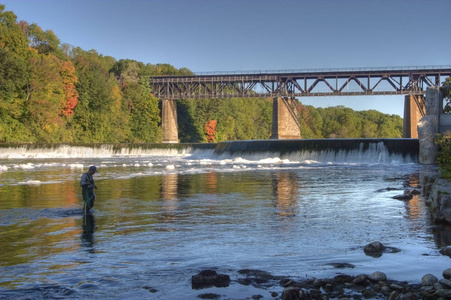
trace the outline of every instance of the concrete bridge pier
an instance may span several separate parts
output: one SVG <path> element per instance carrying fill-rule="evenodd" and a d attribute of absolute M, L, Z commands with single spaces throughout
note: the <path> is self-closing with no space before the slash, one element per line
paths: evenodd
<path fill-rule="evenodd" d="M 162 123 L 163 139 L 163 143 L 179 143 L 178 137 L 177 114 L 176 100 L 162 99 Z"/>
<path fill-rule="evenodd" d="M 443 104 L 444 96 L 439 87 L 429 87 L 426 91 L 426 115 L 418 122 L 419 146 L 419 164 L 436 164 L 436 160 L 438 153 L 438 147 L 435 143 L 435 138 L 437 133 L 443 133 L 446 128 L 439 125 L 442 123 L 440 121 L 441 117 L 446 117 L 443 113 Z"/>
<path fill-rule="evenodd" d="M 299 102 L 295 98 L 283 97 L 274 97 L 273 100 L 272 127 L 272 133 L 270 139 L 300 139 L 301 137 L 299 118 Z"/>
<path fill-rule="evenodd" d="M 403 129 L 403 138 L 418 138 L 417 124 L 422 117 L 422 114 L 418 105 L 422 105 L 424 102 L 424 95 L 415 95 L 411 94 L 405 96 L 404 108 Z"/>

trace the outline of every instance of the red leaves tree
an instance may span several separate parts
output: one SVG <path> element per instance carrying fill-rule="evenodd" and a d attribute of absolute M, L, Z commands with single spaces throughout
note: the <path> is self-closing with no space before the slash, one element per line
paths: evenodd
<path fill-rule="evenodd" d="M 60 73 L 63 84 L 63 90 L 65 97 L 65 104 L 62 110 L 62 114 L 68 117 L 74 114 L 73 108 L 74 109 L 78 102 L 78 93 L 74 84 L 77 83 L 78 79 L 75 73 L 75 69 L 71 61 L 65 61 L 61 63 L 61 69 Z"/>
<path fill-rule="evenodd" d="M 208 142 L 211 143 L 215 142 L 215 136 L 216 130 L 217 120 L 209 120 L 205 125 L 205 131 L 207 139 Z"/>

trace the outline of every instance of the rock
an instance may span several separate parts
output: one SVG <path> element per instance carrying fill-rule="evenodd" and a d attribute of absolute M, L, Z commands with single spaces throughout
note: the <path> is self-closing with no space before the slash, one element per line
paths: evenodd
<path fill-rule="evenodd" d="M 382 281 L 386 281 L 387 279 L 387 277 L 385 273 L 378 271 L 377 271 L 369 275 L 368 279 L 369 279 L 374 282 Z"/>
<path fill-rule="evenodd" d="M 446 223 L 451 224 L 451 208 L 443 208 L 445 209 L 441 209 L 441 214 L 443 218 Z"/>
<path fill-rule="evenodd" d="M 420 195 L 421 193 L 421 191 L 415 189 L 411 191 L 412 195 Z"/>
<path fill-rule="evenodd" d="M 399 300 L 417 300 L 418 298 L 415 294 L 411 292 L 406 292 L 408 293 L 402 294 L 399 298 Z"/>
<path fill-rule="evenodd" d="M 446 255 L 450 257 L 451 257 L 451 247 L 447 246 L 449 247 L 443 248 L 439 251 L 439 252 L 444 255 Z"/>
<path fill-rule="evenodd" d="M 355 265 L 348 263 L 330 263 L 326 265 L 328 265 L 332 266 L 332 267 L 340 269 L 349 268 L 354 268 L 355 266 Z"/>
<path fill-rule="evenodd" d="M 375 257 L 380 257 L 385 249 L 385 246 L 381 243 L 377 241 L 375 241 L 365 246 L 364 250 L 365 254 Z"/>
<path fill-rule="evenodd" d="M 288 287 L 284 289 L 282 295 L 282 300 L 301 300 L 308 299 L 309 294 L 300 288 L 294 287 Z"/>
<path fill-rule="evenodd" d="M 340 274 L 334 277 L 334 282 L 337 283 L 345 283 L 350 282 L 355 278 L 349 275 Z"/>
<path fill-rule="evenodd" d="M 146 286 L 142 287 L 142 288 L 147 290 L 152 293 L 157 293 L 155 292 L 159 291 L 154 288 L 147 286 Z"/>
<path fill-rule="evenodd" d="M 399 298 L 400 297 L 400 293 L 399 293 L 395 291 L 393 291 L 389 296 L 387 299 L 390 300 L 395 300 Z"/>
<path fill-rule="evenodd" d="M 365 289 L 367 290 L 364 290 L 362 294 L 364 297 L 365 298 L 371 298 L 375 297 L 376 293 L 370 289 Z"/>
<path fill-rule="evenodd" d="M 313 299 L 321 299 L 321 291 L 318 289 L 311 289 L 309 292 Z"/>
<path fill-rule="evenodd" d="M 396 253 L 401 252 L 401 249 L 393 247 L 385 247 L 384 253 Z"/>
<path fill-rule="evenodd" d="M 438 278 L 431 274 L 427 274 L 422 277 L 422 285 L 425 286 L 433 286 L 434 283 L 438 282 Z"/>
<path fill-rule="evenodd" d="M 200 289 L 214 286 L 217 287 L 225 287 L 229 286 L 230 282 L 230 278 L 229 275 L 222 274 L 218 274 L 216 271 L 212 270 L 206 270 L 202 271 L 198 274 L 192 276 L 192 288 L 195 289 Z"/>
<path fill-rule="evenodd" d="M 434 290 L 436 290 L 437 292 L 437 290 L 445 288 L 441 285 L 441 284 L 437 282 L 437 284 L 436 282 L 433 286 Z"/>
<path fill-rule="evenodd" d="M 359 274 L 361 275 L 357 275 L 352 282 L 357 285 L 363 285 L 367 284 L 368 280 L 368 276 L 365 274 Z"/>
<path fill-rule="evenodd" d="M 445 179 L 437 178 L 433 181 L 430 192 L 425 196 L 428 196 L 427 204 L 432 214 L 432 218 L 434 222 L 439 223 L 441 222 L 451 224 L 451 196 L 449 191 L 451 191 L 451 183 Z"/>
<path fill-rule="evenodd" d="M 439 251 L 440 253 L 451 257 L 451 246 L 446 246 L 448 247 L 443 248 Z"/>
<path fill-rule="evenodd" d="M 409 190 L 405 190 L 403 194 L 401 195 L 396 195 L 392 197 L 393 199 L 402 200 L 411 200 L 413 197 L 412 191 Z"/>
<path fill-rule="evenodd" d="M 443 277 L 446 279 L 451 279 L 451 268 L 447 268 L 449 269 L 445 269 L 443 272 Z"/>
<path fill-rule="evenodd" d="M 220 299 L 221 296 L 217 294 L 211 293 L 207 293 L 205 294 L 201 294 L 197 296 L 198 298 L 203 299 Z"/>
<path fill-rule="evenodd" d="M 403 287 L 401 285 L 393 283 L 393 284 L 390 285 L 390 288 L 393 290 L 397 290 L 399 291 L 403 289 Z"/>
<path fill-rule="evenodd" d="M 441 285 L 449 289 L 451 289 L 451 280 L 445 279 L 441 279 L 439 282 Z"/>
<path fill-rule="evenodd" d="M 318 288 L 320 288 L 324 283 L 322 280 L 318 279 L 314 279 L 313 283 L 312 281 L 313 286 L 314 286 Z"/>
<path fill-rule="evenodd" d="M 445 299 L 451 299 L 451 290 L 447 289 L 441 289 L 437 290 L 434 294 L 434 296 L 441 297 L 443 297 Z"/>

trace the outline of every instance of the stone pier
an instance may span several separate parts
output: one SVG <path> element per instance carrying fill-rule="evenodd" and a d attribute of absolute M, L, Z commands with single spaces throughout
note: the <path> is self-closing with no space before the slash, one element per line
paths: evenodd
<path fill-rule="evenodd" d="M 275 97 L 273 100 L 272 125 L 272 133 L 270 139 L 300 139 L 301 137 L 299 118 L 299 102 L 295 98 L 283 97 Z"/>
<path fill-rule="evenodd" d="M 163 99 L 162 102 L 162 123 L 163 139 L 163 143 L 179 143 L 178 137 L 177 116 L 176 100 L 171 100 Z"/>
<path fill-rule="evenodd" d="M 441 114 L 443 117 L 443 95 L 439 87 L 428 87 L 426 93 L 426 114 L 418 123 L 419 152 L 419 164 L 435 164 L 438 153 L 438 148 L 434 141 L 436 134 L 441 132 L 440 121 Z"/>

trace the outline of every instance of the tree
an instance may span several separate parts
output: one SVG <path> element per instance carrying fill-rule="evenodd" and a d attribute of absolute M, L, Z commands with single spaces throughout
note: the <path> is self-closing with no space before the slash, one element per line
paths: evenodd
<path fill-rule="evenodd" d="M 63 135 L 67 116 L 71 115 L 72 110 L 68 108 L 67 94 L 74 99 L 68 100 L 72 103 L 69 106 L 71 108 L 74 101 L 76 105 L 76 92 L 68 90 L 68 85 L 72 85 L 75 78 L 68 65 L 63 63 L 55 55 L 45 55 L 34 53 L 30 61 L 30 80 L 27 89 L 27 104 L 29 117 L 26 122 L 39 142 L 58 142 Z"/>
<path fill-rule="evenodd" d="M 217 121 L 215 120 L 209 120 L 205 125 L 205 133 L 207 140 L 208 143 L 212 143 L 215 142 L 215 137 Z"/>
<path fill-rule="evenodd" d="M 109 69 L 114 65 L 108 57 L 104 57 L 93 50 L 85 51 L 79 48 L 74 48 L 71 54 L 72 55 L 78 81 L 75 85 L 79 95 L 78 103 L 74 110 L 74 114 L 69 124 L 72 133 L 76 141 L 81 142 L 113 142 L 126 135 L 127 128 L 121 127 L 115 127 L 127 123 L 123 119 L 124 115 L 119 113 L 118 107 L 122 107 L 121 98 L 114 75 L 109 73 Z"/>
<path fill-rule="evenodd" d="M 451 77 L 448 77 L 443 84 L 443 86 L 447 86 L 448 88 L 444 90 L 444 98 L 445 102 L 444 107 L 444 113 L 449 114 L 451 113 Z"/>
<path fill-rule="evenodd" d="M 28 42 L 19 25 L 16 21 L 17 17 L 13 12 L 9 11 L 4 11 L 5 7 L 4 5 L 0 4 L 0 47 L 19 57 L 25 59 L 28 54 Z"/>
<path fill-rule="evenodd" d="M 54 54 L 59 58 L 63 58 L 63 53 L 59 46 L 61 42 L 52 30 L 43 31 L 38 25 L 33 23 L 34 24 L 29 25 L 25 22 L 22 22 L 21 25 L 22 29 L 25 33 L 26 37 L 27 37 L 29 46 L 37 50 L 39 54 Z"/>

